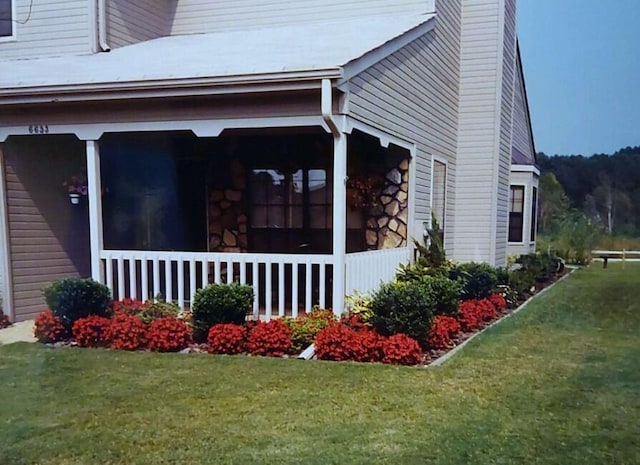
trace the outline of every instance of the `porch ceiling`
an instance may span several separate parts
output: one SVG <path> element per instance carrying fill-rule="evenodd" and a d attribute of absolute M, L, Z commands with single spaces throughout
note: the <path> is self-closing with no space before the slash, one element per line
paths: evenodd
<path fill-rule="evenodd" d="M 347 20 L 238 31 L 165 37 L 120 48 L 107 53 L 5 62 L 0 62 L 0 96 L 12 96 L 80 90 L 84 91 L 113 89 L 154 88 L 183 85 L 224 85 L 325 78 L 339 78 L 343 76 L 345 66 L 428 22 L 435 14 L 422 15 L 382 16 L 367 16 Z"/>

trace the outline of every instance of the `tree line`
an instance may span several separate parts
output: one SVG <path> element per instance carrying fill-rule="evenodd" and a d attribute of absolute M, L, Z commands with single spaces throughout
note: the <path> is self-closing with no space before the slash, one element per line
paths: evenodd
<path fill-rule="evenodd" d="M 551 234 L 560 227 L 567 218 L 579 215 L 594 226 L 602 229 L 610 234 L 620 234 L 634 236 L 640 236 L 640 146 L 624 148 L 611 155 L 598 154 L 587 157 L 582 155 L 560 156 L 548 156 L 543 153 L 537 155 L 538 164 L 541 170 L 539 212 L 539 233 Z"/>

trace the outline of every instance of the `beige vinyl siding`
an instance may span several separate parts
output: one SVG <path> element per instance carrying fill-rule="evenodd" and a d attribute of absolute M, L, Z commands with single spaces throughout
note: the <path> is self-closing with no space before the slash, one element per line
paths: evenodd
<path fill-rule="evenodd" d="M 16 0 L 16 21 L 24 21 L 29 18 L 26 24 L 14 23 L 15 31 L 15 40 L 0 42 L 0 60 L 56 56 L 71 54 L 87 54 L 91 52 L 89 34 L 90 27 L 89 20 L 89 2 L 82 0 L 41 0 L 33 2 L 30 19 L 29 14 L 30 0 Z"/>
<path fill-rule="evenodd" d="M 177 2 L 170 0 L 108 0 L 106 12 L 107 26 L 107 37 L 108 45 L 112 48 L 116 48 L 169 35 L 173 17 Z"/>
<path fill-rule="evenodd" d="M 35 136 L 26 138 L 10 137 L 4 145 L 7 194 L 7 209 L 12 277 L 12 292 L 15 321 L 30 319 L 45 308 L 42 289 L 54 279 L 69 276 L 89 276 L 88 212 L 85 201 L 77 206 L 71 206 L 62 185 L 65 179 L 83 170 L 83 143 L 71 136 Z"/>
<path fill-rule="evenodd" d="M 349 111 L 351 116 L 384 131 L 416 144 L 417 156 L 414 166 L 416 170 L 416 184 L 411 191 L 411 195 L 415 195 L 415 222 L 411 231 L 416 237 L 421 223 L 430 219 L 431 173 L 431 159 L 434 154 L 447 161 L 446 225 L 452 225 L 453 221 L 455 196 L 458 92 L 458 67 L 460 23 L 460 2 L 447 0 L 436 2 L 437 15 L 435 29 L 352 79 L 349 83 Z M 451 246 L 447 227 L 445 234 L 445 244 L 449 252 Z"/>
<path fill-rule="evenodd" d="M 353 0 L 349 1 L 335 0 L 222 0 L 214 2 L 209 0 L 181 0 L 177 2 L 171 34 L 174 35 L 225 30 L 266 27 L 305 22 L 313 22 L 375 14 L 424 13 L 433 11 L 432 0 Z"/>
<path fill-rule="evenodd" d="M 514 102 L 512 141 L 512 147 L 525 157 L 529 165 L 535 163 L 535 156 L 532 141 L 533 141 L 525 93 L 524 80 L 520 58 L 516 55 L 516 72 L 515 79 Z M 524 163 L 523 159 L 517 163 Z"/>
<path fill-rule="evenodd" d="M 506 246 L 508 219 L 509 179 L 515 43 L 515 0 L 463 0 L 462 14 L 460 100 L 460 109 L 456 195 L 456 213 L 454 233 L 455 259 L 463 261 L 484 261 L 496 264 L 504 264 L 506 259 Z"/>

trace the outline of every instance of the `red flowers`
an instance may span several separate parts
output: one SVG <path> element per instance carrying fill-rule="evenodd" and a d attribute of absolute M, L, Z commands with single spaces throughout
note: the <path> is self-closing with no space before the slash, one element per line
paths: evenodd
<path fill-rule="evenodd" d="M 135 316 L 126 315 L 121 313 L 114 316 L 108 329 L 107 333 L 107 337 L 110 342 L 110 347 L 114 349 L 123 350 L 138 350 L 146 347 L 147 341 L 146 332 L 147 334 L 147 325 Z"/>
<path fill-rule="evenodd" d="M 315 345 L 317 358 L 324 360 L 368 362 L 379 362 L 406 365 L 414 365 L 420 362 L 422 358 L 422 352 L 417 341 L 403 334 L 397 334 L 386 338 L 369 329 L 357 331 L 343 324 L 336 324 L 322 331 L 317 335 Z"/>
<path fill-rule="evenodd" d="M 191 332 L 188 326 L 184 321 L 174 317 L 167 317 L 154 320 L 150 325 L 147 334 L 148 346 L 150 350 L 161 352 L 176 352 L 188 347 L 192 340 L 191 336 Z"/>
<path fill-rule="evenodd" d="M 403 334 L 395 334 L 384 341 L 384 354 L 383 363 L 398 365 L 415 365 L 421 362 L 422 356 L 422 351 L 417 341 Z"/>
<path fill-rule="evenodd" d="M 56 317 L 51 310 L 45 310 L 37 315 L 34 325 L 35 326 L 34 335 L 38 340 L 39 342 L 46 343 L 51 343 L 63 340 L 68 336 L 67 332 L 60 318 Z"/>
<path fill-rule="evenodd" d="M 233 355 L 243 353 L 245 349 L 247 332 L 247 327 L 230 323 L 228 324 L 218 324 L 211 327 L 208 334 L 208 351 L 211 353 Z"/>
<path fill-rule="evenodd" d="M 99 347 L 106 346 L 108 341 L 107 334 L 111 321 L 107 318 L 96 316 L 91 316 L 79 319 L 75 321 L 72 328 L 73 336 L 79 347 Z"/>
<path fill-rule="evenodd" d="M 452 338 L 460 331 L 461 326 L 457 319 L 449 316 L 439 315 L 433 320 L 428 341 L 429 347 L 436 349 L 445 349 L 449 348 Z"/>
<path fill-rule="evenodd" d="M 247 347 L 250 353 L 254 355 L 258 355 L 278 357 L 282 356 L 289 352 L 292 344 L 292 331 L 286 324 L 279 320 L 272 320 L 268 322 L 260 322 L 250 331 L 247 343 Z"/>

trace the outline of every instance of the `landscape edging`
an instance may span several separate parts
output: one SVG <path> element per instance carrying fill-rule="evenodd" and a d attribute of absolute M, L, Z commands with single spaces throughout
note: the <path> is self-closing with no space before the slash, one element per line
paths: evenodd
<path fill-rule="evenodd" d="M 474 334 L 463 342 L 448 352 L 436 359 L 428 365 L 422 365 L 426 368 L 431 367 L 437 367 L 441 366 L 465 347 L 470 342 L 478 336 L 516 314 L 526 307 L 532 300 L 541 295 L 572 274 L 578 268 L 568 267 L 569 272 L 549 286 L 546 287 L 542 290 L 529 298 L 513 311 L 505 315 L 484 328 L 480 331 Z"/>

